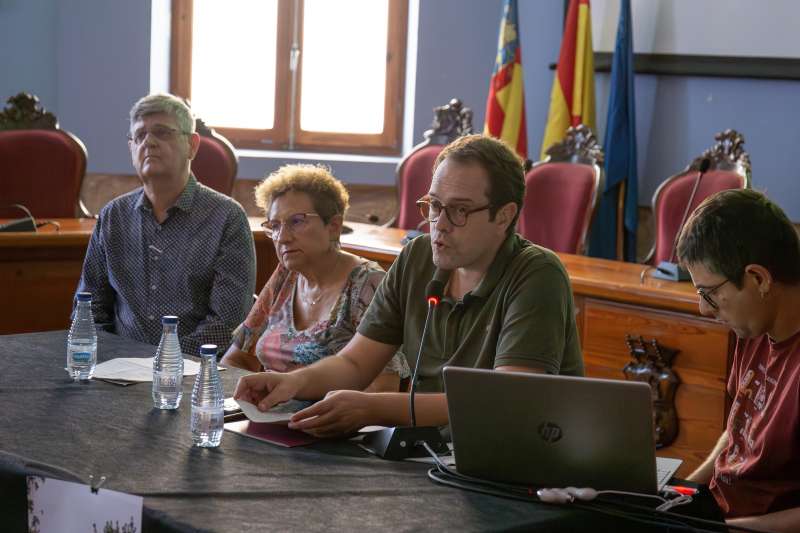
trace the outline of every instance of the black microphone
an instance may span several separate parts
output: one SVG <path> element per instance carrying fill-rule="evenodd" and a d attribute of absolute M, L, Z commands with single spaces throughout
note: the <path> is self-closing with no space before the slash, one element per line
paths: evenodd
<path fill-rule="evenodd" d="M 661 261 L 656 268 L 656 272 L 652 275 L 657 278 L 674 281 L 686 281 L 691 279 L 690 275 L 687 270 L 681 267 L 675 262 L 678 242 L 681 233 L 690 213 L 691 206 L 695 198 L 704 174 L 709 170 L 711 160 L 707 157 L 702 159 L 698 168 L 698 173 L 691 193 L 688 200 L 680 223 L 673 240 L 672 249 L 669 261 Z"/>
<path fill-rule="evenodd" d="M 383 458 L 393 460 L 402 460 L 416 453 L 424 456 L 424 449 L 417 446 L 423 441 L 436 451 L 447 451 L 447 447 L 437 427 L 429 426 L 420 427 L 416 426 L 415 401 L 415 395 L 418 373 L 423 353 L 423 349 L 433 311 L 440 302 L 443 295 L 445 286 L 450 277 L 451 271 L 437 269 L 425 292 L 428 309 L 424 325 L 417 357 L 414 366 L 410 383 L 409 396 L 411 426 L 405 427 L 392 427 L 369 433 L 364 438 L 362 445 L 369 451 Z"/>
<path fill-rule="evenodd" d="M 437 269 L 432 280 L 428 284 L 426 288 L 426 298 L 428 305 L 428 309 L 419 348 L 412 375 L 410 385 L 410 407 L 411 423 L 412 427 L 416 427 L 415 404 L 414 400 L 417 381 L 417 375 L 422 357 L 424 342 L 427 336 L 428 325 L 434 309 L 440 302 L 444 292 L 445 285 L 450 275 L 450 271 L 445 271 Z"/>

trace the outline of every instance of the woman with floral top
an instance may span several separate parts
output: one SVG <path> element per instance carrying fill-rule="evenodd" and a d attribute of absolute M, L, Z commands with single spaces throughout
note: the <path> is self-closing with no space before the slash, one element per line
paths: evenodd
<path fill-rule="evenodd" d="M 335 354 L 349 342 L 385 273 L 378 264 L 341 250 L 339 241 L 349 197 L 343 185 L 322 166 L 306 165 L 287 165 L 272 174 L 255 189 L 257 204 L 264 209 L 267 219 L 262 226 L 274 243 L 279 264 L 261 292 L 246 319 L 234 332 L 232 343 L 221 363 L 253 371 L 269 370 L 287 372 Z M 401 354 L 397 354 L 367 390 L 374 391 L 398 391 L 400 380 L 409 376 L 408 366 Z"/>

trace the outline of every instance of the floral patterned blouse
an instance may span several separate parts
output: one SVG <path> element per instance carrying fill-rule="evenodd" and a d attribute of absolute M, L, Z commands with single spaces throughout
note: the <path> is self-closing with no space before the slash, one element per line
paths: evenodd
<path fill-rule="evenodd" d="M 262 290 L 244 322 L 233 331 L 233 343 L 241 350 L 257 357 L 264 369 L 286 372 L 311 364 L 325 357 L 338 353 L 350 340 L 356 332 L 357 327 L 385 273 L 377 263 L 366 260 L 352 269 L 337 300 L 327 317 L 300 331 L 294 327 L 294 299 L 298 274 L 287 269 L 280 264 Z M 398 374 L 402 380 L 411 374 L 408 365 L 402 353 L 397 353 L 383 371 Z"/>

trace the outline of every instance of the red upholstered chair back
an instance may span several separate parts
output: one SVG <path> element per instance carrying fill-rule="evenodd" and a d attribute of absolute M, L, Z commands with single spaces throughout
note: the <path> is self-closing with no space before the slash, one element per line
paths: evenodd
<path fill-rule="evenodd" d="M 434 120 L 430 129 L 425 132 L 425 140 L 413 148 L 399 163 L 396 172 L 396 181 L 398 208 L 395 216 L 384 225 L 406 229 L 422 229 L 423 219 L 415 202 L 429 191 L 433 173 L 433 164 L 444 146 L 458 137 L 472 132 L 472 111 L 462 105 L 459 99 L 452 99 L 448 104 L 434 108 Z"/>
<path fill-rule="evenodd" d="M 559 162 L 553 163 L 544 162 L 535 165 L 526 175 L 526 190 L 523 208 L 519 221 L 519 231 L 526 239 L 558 252 L 577 254 L 583 253 L 587 229 L 591 221 L 598 192 L 599 178 L 599 169 L 590 165 Z"/>
<path fill-rule="evenodd" d="M 742 147 L 744 140 L 740 134 L 733 130 L 727 130 L 715 136 L 717 143 L 692 162 L 684 171 L 669 178 L 662 183 L 655 192 L 652 204 L 655 227 L 654 245 L 649 254 L 646 262 L 657 265 L 662 261 L 671 261 L 675 243 L 685 211 L 698 177 L 700 165 L 704 159 L 709 159 L 709 169 L 702 177 L 689 209 L 690 214 L 705 198 L 723 190 L 739 188 L 748 188 L 750 184 L 750 166 L 749 157 Z"/>
<path fill-rule="evenodd" d="M 656 222 L 655 245 L 652 262 L 656 265 L 663 260 L 669 261 L 673 251 L 674 244 L 686 206 L 696 182 L 698 171 L 694 170 L 671 177 L 660 186 L 654 201 L 653 211 Z M 731 171 L 709 170 L 703 176 L 694 198 L 689 209 L 690 214 L 706 198 L 719 191 L 738 188 L 745 188 L 746 181 L 744 177 Z"/>
<path fill-rule="evenodd" d="M 526 174 L 526 191 L 518 227 L 519 233 L 530 241 L 558 252 L 577 254 L 584 254 L 587 233 L 596 208 L 603 175 L 601 168 L 603 157 L 602 151 L 593 134 L 586 126 L 580 125 L 568 130 L 564 141 L 549 147 L 545 161 L 536 163 Z"/>
<path fill-rule="evenodd" d="M 0 132 L 0 207 L 12 204 L 21 204 L 28 208 L 35 218 L 72 218 L 80 214 L 79 205 L 81 188 L 86 169 L 87 155 L 84 145 L 74 136 L 62 130 L 11 130 Z M 7 214 L 2 215 L 16 217 L 19 213 Z"/>
<path fill-rule="evenodd" d="M 445 145 L 428 144 L 412 151 L 401 163 L 397 172 L 398 202 L 399 208 L 396 220 L 396 227 L 404 229 L 416 229 L 423 220 L 422 216 L 415 202 L 427 193 L 430 187 L 435 159 L 442 150 Z"/>
<path fill-rule="evenodd" d="M 196 127 L 200 137 L 200 146 L 191 166 L 192 171 L 198 181 L 211 188 L 226 195 L 231 195 L 238 170 L 238 159 L 231 143 L 224 137 L 205 125 L 202 120 L 197 119 Z"/>
<path fill-rule="evenodd" d="M 56 117 L 42 108 L 37 97 L 26 93 L 20 93 L 7 99 L 7 105 L 0 113 L 0 217 L 19 217 L 22 213 L 20 209 L 6 207 L 12 204 L 24 205 L 35 218 L 71 218 L 77 215 L 90 216 L 80 200 L 81 187 L 86 172 L 87 154 L 85 146 L 77 137 L 58 128 Z"/>

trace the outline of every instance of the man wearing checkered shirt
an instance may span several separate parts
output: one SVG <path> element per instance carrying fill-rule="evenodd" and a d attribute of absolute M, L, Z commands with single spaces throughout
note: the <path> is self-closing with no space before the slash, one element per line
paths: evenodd
<path fill-rule="evenodd" d="M 200 143 L 191 111 L 183 101 L 169 94 L 154 94 L 140 99 L 131 109 L 129 143 L 133 165 L 143 186 L 110 202 L 102 209 L 88 247 L 78 290 L 93 293 L 92 308 L 96 323 L 110 325 L 117 334 L 151 344 L 158 344 L 162 330 L 160 318 L 164 315 L 178 315 L 182 352 L 196 356 L 202 343 L 215 343 L 223 352 L 230 342 L 231 330 L 243 321 L 251 305 L 255 284 L 255 253 L 252 235 L 245 212 L 236 201 L 199 183 L 189 170 Z"/>

